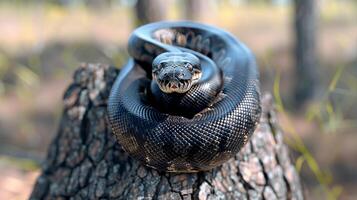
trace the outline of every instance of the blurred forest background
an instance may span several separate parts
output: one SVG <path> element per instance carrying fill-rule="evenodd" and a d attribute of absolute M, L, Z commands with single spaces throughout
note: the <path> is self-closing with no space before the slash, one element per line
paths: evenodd
<path fill-rule="evenodd" d="M 73 72 L 82 62 L 107 63 L 119 67 L 125 64 L 127 58 L 126 45 L 128 37 L 133 29 L 140 24 L 158 20 L 170 20 L 189 19 L 221 27 L 232 33 L 253 50 L 260 67 L 262 92 L 272 92 L 277 106 L 281 127 L 285 132 L 286 141 L 291 148 L 304 185 L 307 199 L 355 199 L 357 194 L 357 108 L 357 0 L 165 0 L 0 0 L 0 199 L 27 199 L 33 183 L 38 173 L 41 161 L 46 155 L 46 150 L 56 133 L 63 106 L 61 101 L 64 90 L 69 85 Z"/>

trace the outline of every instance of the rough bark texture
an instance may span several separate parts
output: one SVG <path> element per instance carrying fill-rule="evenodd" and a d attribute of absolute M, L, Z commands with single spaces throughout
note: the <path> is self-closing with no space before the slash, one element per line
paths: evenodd
<path fill-rule="evenodd" d="M 208 172 L 185 174 L 164 173 L 145 167 L 127 155 L 113 137 L 107 118 L 106 103 L 112 85 L 118 72 L 115 68 L 99 64 L 83 64 L 75 73 L 73 82 L 64 95 L 64 111 L 58 134 L 49 147 L 48 154 L 44 164 L 42 173 L 39 177 L 32 193 L 30 199 L 270 199 L 303 199 L 302 190 L 298 175 L 288 155 L 288 148 L 283 142 L 282 133 L 278 127 L 269 94 L 263 97 L 263 112 L 259 126 L 246 146 L 233 158 L 220 167 Z"/>
<path fill-rule="evenodd" d="M 313 98 L 318 88 L 319 76 L 317 67 L 316 48 L 316 22 L 317 18 L 316 16 L 317 12 L 316 3 L 318 1 L 312 0 L 295 0 L 295 57 L 295 62 L 296 80 L 294 94 L 294 103 L 297 108 L 305 103 L 309 99 Z"/>

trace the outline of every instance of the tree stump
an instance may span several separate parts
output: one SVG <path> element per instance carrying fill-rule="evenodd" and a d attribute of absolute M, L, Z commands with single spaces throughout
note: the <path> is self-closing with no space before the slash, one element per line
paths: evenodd
<path fill-rule="evenodd" d="M 43 170 L 34 187 L 30 199 L 270 199 L 303 199 L 302 189 L 298 175 L 288 155 L 288 148 L 283 142 L 282 132 L 278 128 L 270 95 L 263 95 L 262 100 L 263 113 L 259 125 L 250 140 L 238 154 L 220 167 L 204 172 L 185 174 L 159 172 L 144 166 L 127 155 L 121 148 L 113 136 L 108 120 L 106 106 L 111 87 L 119 71 L 116 68 L 100 64 L 84 64 L 75 72 L 73 82 L 66 91 L 64 97 L 64 109 L 58 133 L 49 147 L 48 154 L 43 166 Z"/>

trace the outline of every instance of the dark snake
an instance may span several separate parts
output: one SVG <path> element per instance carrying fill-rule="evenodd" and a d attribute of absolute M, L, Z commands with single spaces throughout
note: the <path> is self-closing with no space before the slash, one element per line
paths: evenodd
<path fill-rule="evenodd" d="M 127 64 L 123 67 L 114 84 L 108 102 L 108 109 L 109 119 L 114 135 L 125 151 L 131 156 L 148 166 L 160 171 L 179 172 L 192 172 L 208 170 L 220 165 L 235 155 L 247 142 L 254 131 L 260 117 L 261 110 L 260 103 L 259 74 L 254 56 L 248 48 L 229 33 L 215 27 L 192 22 L 158 22 L 139 27 L 132 34 L 129 40 L 128 48 L 131 58 Z M 194 83 L 193 79 L 198 74 L 202 75 L 200 79 Z"/>

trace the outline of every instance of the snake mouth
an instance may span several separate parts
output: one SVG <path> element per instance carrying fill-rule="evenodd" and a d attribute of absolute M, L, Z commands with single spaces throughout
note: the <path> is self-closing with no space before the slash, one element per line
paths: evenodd
<path fill-rule="evenodd" d="M 184 93 L 191 89 L 192 85 L 193 85 L 191 80 L 169 81 L 163 81 L 157 80 L 158 85 L 161 90 L 166 93 Z"/>

